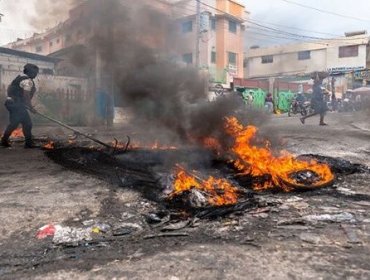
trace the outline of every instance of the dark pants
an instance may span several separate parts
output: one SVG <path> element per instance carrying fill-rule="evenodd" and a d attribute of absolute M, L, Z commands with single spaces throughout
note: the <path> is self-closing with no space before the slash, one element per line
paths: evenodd
<path fill-rule="evenodd" d="M 25 139 L 25 145 L 32 145 L 32 122 L 29 114 L 26 108 L 22 105 L 14 105 L 12 106 L 6 106 L 9 112 L 9 120 L 10 122 L 5 131 L 3 135 L 2 141 L 8 141 L 11 134 L 18 126 L 20 123 L 22 126 L 22 128 Z"/>

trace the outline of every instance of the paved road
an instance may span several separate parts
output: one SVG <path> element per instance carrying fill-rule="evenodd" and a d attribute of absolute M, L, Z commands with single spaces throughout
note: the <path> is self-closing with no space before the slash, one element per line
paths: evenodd
<path fill-rule="evenodd" d="M 102 217 L 102 208 L 107 207 L 106 202 L 113 200 L 129 209 L 145 200 L 133 190 L 120 190 L 101 180 L 66 169 L 49 160 L 41 150 L 23 150 L 20 145 L 12 149 L 0 149 L 0 229 L 0 278 L 9 279 L 238 279 L 369 279 L 370 203 L 366 199 L 370 193 L 368 186 L 369 176 L 355 175 L 338 183 L 338 198 L 326 193 L 313 195 L 303 194 L 272 194 L 264 197 L 280 205 L 266 210 L 268 214 L 246 214 L 239 218 L 206 222 L 198 228 L 207 238 L 189 241 L 185 238 L 171 241 L 161 240 L 151 243 L 143 243 L 127 244 L 124 239 L 115 247 L 109 247 L 96 254 L 96 248 L 84 248 L 80 259 L 65 249 L 51 248 L 50 244 L 35 240 L 35 234 L 38 228 L 48 223 L 79 222 L 94 218 L 109 219 L 118 212 L 112 209 Z M 275 116 L 260 128 L 262 133 L 271 137 L 273 143 L 297 154 L 312 153 L 341 157 L 370 166 L 370 132 L 358 123 L 367 123 L 360 115 L 330 113 L 327 118 L 328 127 L 318 126 L 318 118 L 309 119 L 303 126 L 296 117 Z M 333 214 L 348 212 L 357 220 L 344 223 L 295 224 L 282 227 L 276 225 L 284 219 L 300 218 L 309 214 Z M 121 128 L 101 132 L 86 128 L 92 133 L 96 133 L 103 139 L 109 139 L 120 134 Z M 352 244 L 346 232 L 342 229 L 349 226 L 360 241 Z M 35 128 L 36 136 L 54 132 L 57 128 Z M 358 200 L 350 199 L 353 193 L 360 193 Z M 48 259 L 50 254 L 57 257 Z"/>

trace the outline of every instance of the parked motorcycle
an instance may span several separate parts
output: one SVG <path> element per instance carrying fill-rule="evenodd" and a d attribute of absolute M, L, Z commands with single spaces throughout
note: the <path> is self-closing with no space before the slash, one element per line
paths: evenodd
<path fill-rule="evenodd" d="M 305 102 L 294 100 L 293 100 L 288 111 L 288 115 L 289 117 L 293 114 L 300 114 L 303 116 L 307 115 L 309 113 L 310 109 L 309 110 L 310 104 L 311 103 L 307 101 Z"/>

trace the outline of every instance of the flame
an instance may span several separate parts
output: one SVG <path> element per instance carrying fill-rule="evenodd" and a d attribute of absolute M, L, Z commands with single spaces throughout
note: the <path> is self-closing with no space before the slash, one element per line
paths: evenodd
<path fill-rule="evenodd" d="M 10 137 L 15 138 L 17 138 L 24 137 L 23 130 L 21 128 L 17 128 L 17 129 L 13 131 Z"/>
<path fill-rule="evenodd" d="M 55 148 L 55 143 L 53 141 L 49 141 L 46 145 L 43 146 L 44 149 L 48 149 L 51 150 Z"/>
<path fill-rule="evenodd" d="M 320 181 L 312 184 L 310 187 L 317 187 L 334 179 L 334 177 L 328 165 L 319 163 L 313 160 L 309 161 L 302 161 L 298 160 L 292 155 L 283 150 L 277 157 L 272 154 L 269 143 L 265 141 L 265 147 L 258 147 L 250 143 L 257 133 L 257 128 L 253 126 L 243 127 L 235 117 L 228 117 L 226 121 L 225 127 L 228 134 L 234 138 L 234 143 L 232 151 L 236 158 L 233 163 L 236 168 L 243 174 L 247 174 L 255 177 L 268 175 L 269 178 L 262 183 L 255 183 L 253 187 L 256 190 L 260 190 L 280 187 L 285 191 L 289 191 L 293 188 L 286 184 L 301 185 L 289 176 L 294 172 L 305 170 L 309 170 L 314 172 L 320 177 Z"/>
<path fill-rule="evenodd" d="M 207 179 L 203 180 L 195 175 L 188 172 L 181 166 L 177 166 L 177 171 L 175 177 L 174 190 L 171 196 L 174 196 L 180 194 L 185 191 L 191 190 L 192 188 L 196 188 L 207 193 L 210 196 L 208 201 L 211 205 L 218 206 L 227 205 L 231 205 L 236 203 L 238 199 L 238 189 L 230 184 L 227 180 L 223 179 L 218 179 L 211 176 Z"/>
<path fill-rule="evenodd" d="M 150 144 L 144 144 L 139 142 L 131 143 L 129 146 L 130 149 L 141 149 L 158 150 L 175 150 L 179 149 L 175 146 L 165 145 L 161 144 L 157 139 L 154 143 Z M 126 147 L 126 144 L 122 143 L 118 143 L 117 148 L 121 148 L 122 149 Z"/>
<path fill-rule="evenodd" d="M 216 138 L 212 137 L 207 137 L 202 140 L 204 148 L 210 149 L 214 151 L 218 154 L 220 154 L 222 149 L 222 147 L 220 143 Z"/>

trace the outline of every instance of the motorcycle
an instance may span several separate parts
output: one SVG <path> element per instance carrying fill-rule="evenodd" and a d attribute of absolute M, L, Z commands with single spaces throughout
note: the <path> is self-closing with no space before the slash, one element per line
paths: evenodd
<path fill-rule="evenodd" d="M 306 101 L 306 102 L 299 101 L 295 100 L 293 100 L 288 111 L 288 115 L 289 117 L 293 114 L 302 114 L 300 115 L 305 116 L 308 114 L 309 110 L 310 103 Z"/>

